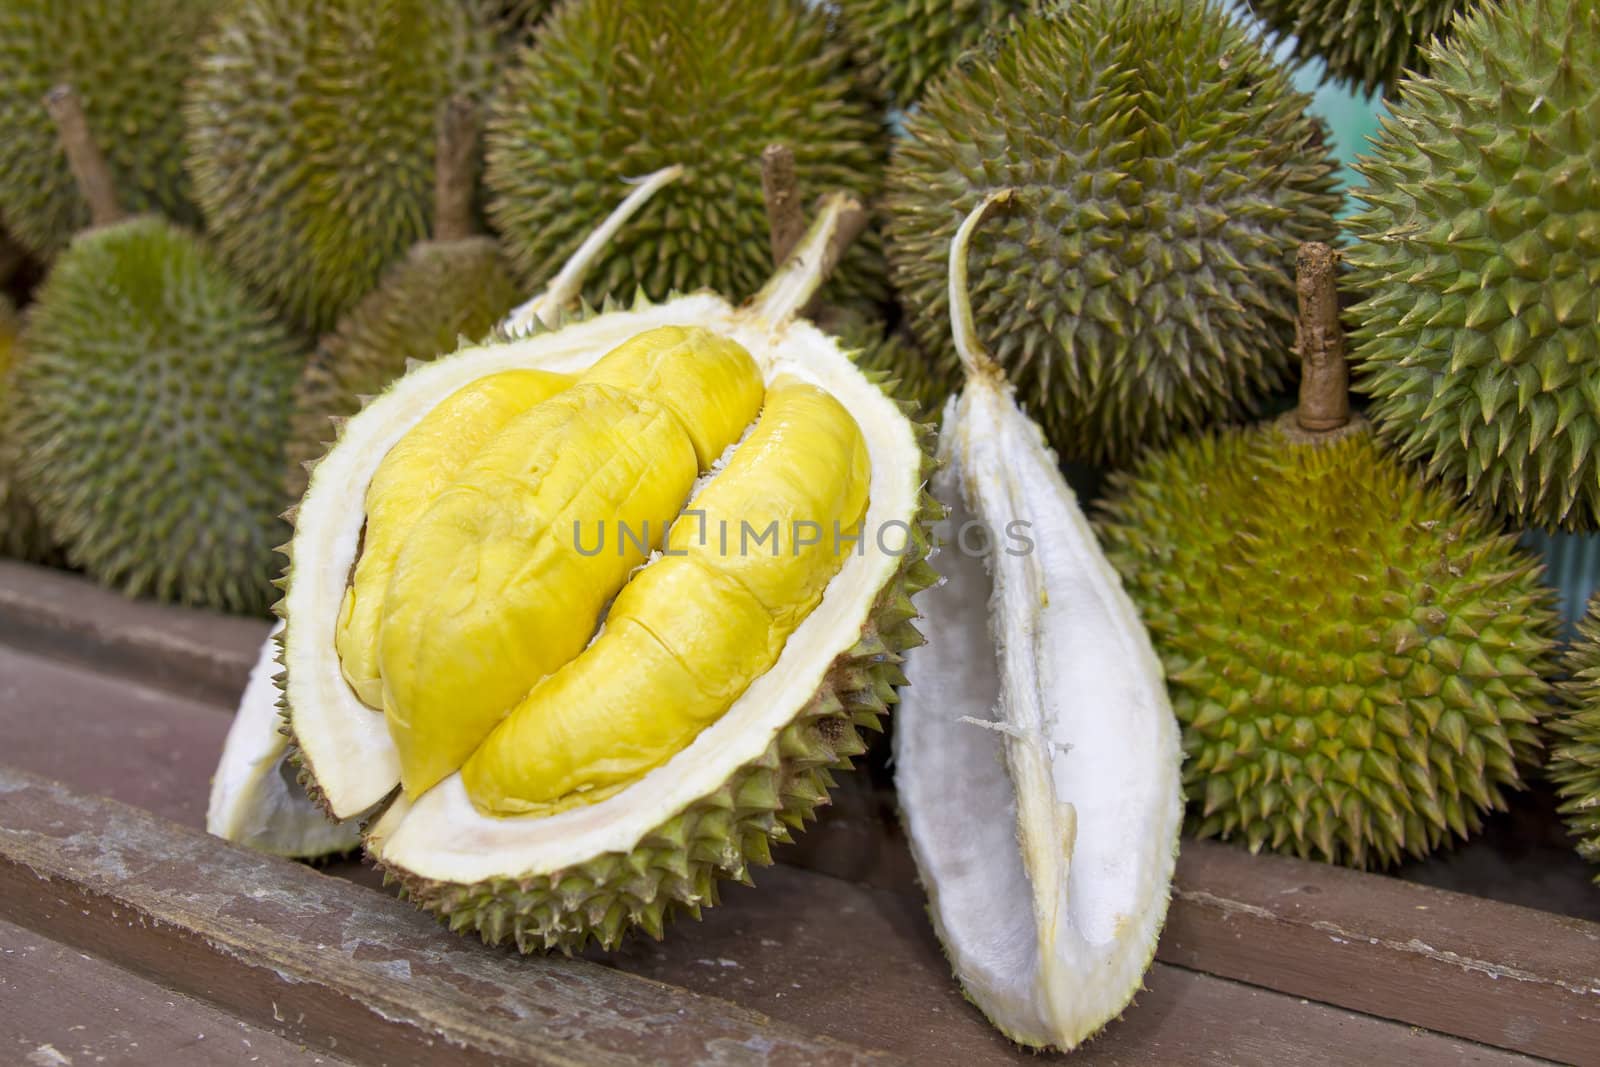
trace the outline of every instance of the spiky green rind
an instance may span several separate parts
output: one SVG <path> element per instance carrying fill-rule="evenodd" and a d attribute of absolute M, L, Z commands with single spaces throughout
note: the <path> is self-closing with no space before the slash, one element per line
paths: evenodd
<path fill-rule="evenodd" d="M 281 470 L 291 391 L 305 360 L 301 343 L 229 275 L 219 260 L 190 233 L 160 219 L 145 217 L 83 234 L 60 257 L 31 311 L 18 383 L 15 431 L 24 458 L 23 475 L 47 526 L 71 559 L 98 580 L 127 592 L 236 612 L 262 612 L 270 601 L 273 546 L 283 540 Z"/>
<path fill-rule="evenodd" d="M 16 362 L 19 354 L 18 339 L 21 323 L 15 308 L 6 296 L 0 295 L 0 555 L 14 558 L 43 561 L 54 555 L 53 548 L 34 507 L 18 477 L 22 455 L 11 426 Z"/>
<path fill-rule="evenodd" d="M 520 277 L 531 291 L 549 280 L 610 208 L 621 183 L 681 162 L 685 176 L 662 189 L 590 272 L 583 292 L 593 301 L 642 288 L 653 299 L 704 288 L 733 296 L 755 292 L 772 271 L 760 175 L 760 153 L 773 141 L 791 146 L 804 195 L 841 188 L 868 199 L 879 190 L 887 139 L 879 117 L 860 97 L 842 45 L 831 38 L 825 16 L 797 0 L 569 0 L 553 11 L 507 72 L 493 103 L 487 134 L 490 214 Z M 881 267 L 870 240 L 859 243 L 846 258 L 840 292 L 882 295 Z"/>
<path fill-rule="evenodd" d="M 859 60 L 889 100 L 906 107 L 919 98 L 926 84 L 944 71 L 960 55 L 978 44 L 986 32 L 1010 16 L 1019 16 L 1033 6 L 1032 0 L 835 0 L 841 26 Z"/>
<path fill-rule="evenodd" d="M 1265 848 L 1357 866 L 1386 865 L 1477 831 L 1485 811 L 1500 810 L 1540 745 L 1536 729 L 1553 689 L 1547 681 L 1558 618 L 1536 561 L 1476 511 L 1466 509 L 1389 457 L 1366 431 L 1319 445 L 1291 444 L 1279 425 L 1212 433 L 1145 456 L 1131 471 L 1115 475 L 1097 529 L 1163 659 L 1175 712 L 1182 723 L 1191 829 L 1200 835 L 1242 839 L 1253 851 Z"/>
<path fill-rule="evenodd" d="M 1579 636 L 1565 656 L 1564 668 L 1568 679 L 1562 687 L 1567 706 L 1553 717 L 1549 725 L 1556 739 L 1546 768 L 1562 800 L 1561 808 L 1580 855 L 1592 862 L 1600 864 L 1600 599 L 1595 600 L 1579 626 Z"/>
<path fill-rule="evenodd" d="M 457 348 L 461 339 L 480 339 L 491 331 L 518 302 L 519 291 L 495 242 L 485 237 L 451 242 L 424 242 L 391 268 L 378 288 L 361 300 L 321 344 L 298 384 L 288 448 L 287 486 L 290 499 L 299 500 L 308 481 L 305 464 L 320 457 L 334 435 L 331 419 L 357 414 L 365 397 L 377 395 L 405 372 L 410 361 L 430 361 Z"/>
<path fill-rule="evenodd" d="M 454 95 L 482 94 L 488 83 L 494 40 L 483 5 L 425 0 L 243 0 L 224 11 L 201 56 L 185 107 L 190 170 L 208 228 L 231 263 L 308 328 L 324 331 L 378 283 L 385 268 L 432 230 L 436 125 L 440 104 Z"/>
<path fill-rule="evenodd" d="M 919 421 L 936 420 L 948 395 L 943 378 L 935 370 L 914 339 L 904 327 L 892 328 L 876 316 L 849 309 L 827 309 L 817 317 L 818 325 L 837 338 L 859 368 L 880 384 L 885 393 L 905 405 L 911 418 Z"/>
<path fill-rule="evenodd" d="M 1254 410 L 1259 398 L 1283 383 L 1291 365 L 1294 254 L 1300 242 L 1334 238 L 1333 167 L 1306 103 L 1262 46 L 1213 4 L 1174 0 L 1082 0 L 1026 18 L 988 57 L 953 70 L 930 88 L 895 152 L 888 183 L 890 256 L 894 277 L 919 339 L 952 389 L 962 380 L 948 325 L 946 254 L 960 222 L 989 192 L 1009 186 L 1017 193 L 973 238 L 970 291 L 979 333 L 1064 460 L 1116 463 L 1187 428 Z"/>
<path fill-rule="evenodd" d="M 54 86 L 70 82 L 80 97 L 91 134 L 108 162 L 124 210 L 159 212 L 184 222 L 198 221 L 183 168 L 181 97 L 183 84 L 191 71 L 197 43 L 220 0 L 0 0 L 0 211 L 7 229 L 31 252 L 45 260 L 55 257 L 89 221 L 88 209 L 74 183 L 54 125 L 42 102 Z"/>
<path fill-rule="evenodd" d="M 1298 60 L 1324 59 L 1331 77 L 1359 87 L 1364 93 L 1391 92 L 1404 71 L 1417 69 L 1423 60 L 1423 49 L 1446 28 L 1455 14 L 1467 6 L 1466 0 L 1253 0 L 1248 9 L 1279 34 L 1294 37 L 1292 53 Z"/>
<path fill-rule="evenodd" d="M 1448 42 L 1428 51 L 1431 76 L 1405 81 L 1374 153 L 1357 166 L 1369 183 L 1355 194 L 1366 206 L 1348 224 L 1357 240 L 1347 252 L 1351 284 L 1365 298 L 1350 313 L 1358 389 L 1370 395 L 1378 429 L 1407 458 L 1425 464 L 1429 475 L 1522 523 L 1551 528 L 1594 528 L 1600 520 L 1600 251 L 1600 58 L 1600 0 L 1530 0 L 1506 7 L 1484 6 L 1457 21 Z"/>

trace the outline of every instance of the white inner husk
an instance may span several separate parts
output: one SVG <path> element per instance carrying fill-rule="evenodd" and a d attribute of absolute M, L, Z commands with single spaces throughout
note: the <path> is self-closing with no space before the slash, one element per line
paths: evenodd
<path fill-rule="evenodd" d="M 527 340 L 465 351 L 414 370 L 349 422 L 338 446 L 316 469 L 298 513 L 291 585 L 287 596 L 289 700 L 295 734 L 331 806 L 341 816 L 363 811 L 390 793 L 400 780 L 398 758 L 382 715 L 360 704 L 341 676 L 333 631 L 363 522 L 362 502 L 368 481 L 385 454 L 434 404 L 475 378 L 518 367 L 579 373 L 622 340 L 662 324 L 701 325 L 736 338 L 758 359 L 769 382 L 780 373 L 791 373 L 826 388 L 852 413 L 866 440 L 873 465 L 865 550 L 849 558 L 815 610 L 791 636 L 777 664 L 749 688 L 727 713 L 668 763 L 608 800 L 548 817 L 494 818 L 477 813 L 455 774 L 411 804 L 398 797 L 370 833 L 368 845 L 385 861 L 431 879 L 470 882 L 496 876 L 549 873 L 611 851 L 630 851 L 645 833 L 720 785 L 739 767 L 757 758 L 820 686 L 829 664 L 858 638 L 873 602 L 897 569 L 903 528 L 891 527 L 882 552 L 871 534 L 887 523 L 913 520 L 920 491 L 920 454 L 912 426 L 830 338 L 803 321 L 777 327 L 706 293 L 631 312 L 610 314 Z"/>
<path fill-rule="evenodd" d="M 948 580 L 922 600 L 929 643 L 911 654 L 895 731 L 897 785 L 911 843 L 939 934 L 970 997 L 1010 1036 L 1025 1043 L 1070 1048 L 1120 1013 L 1138 989 L 1164 920 L 1182 812 L 1179 738 L 1160 667 L 1145 631 L 1037 430 L 1002 388 L 979 379 L 947 410 L 935 494 L 954 510 L 942 529 L 942 545 L 974 518 L 995 532 L 989 556 L 942 546 L 935 563 Z M 1014 520 L 1028 521 L 1033 552 L 1009 556 L 1006 526 Z"/>

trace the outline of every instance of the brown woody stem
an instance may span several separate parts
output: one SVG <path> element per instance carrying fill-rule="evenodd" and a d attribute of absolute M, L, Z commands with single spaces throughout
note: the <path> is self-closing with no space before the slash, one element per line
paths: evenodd
<path fill-rule="evenodd" d="M 80 98 L 71 85 L 63 84 L 55 87 L 45 97 L 44 105 L 57 127 L 70 170 L 90 210 L 91 227 L 111 226 L 125 217 L 117 198 L 114 180 L 108 164 L 90 132 Z"/>
<path fill-rule="evenodd" d="M 461 240 L 474 236 L 473 211 L 475 156 L 481 130 L 481 112 L 473 101 L 463 96 L 455 96 L 441 105 L 437 126 L 438 134 L 435 170 L 435 197 L 434 240 L 443 242 Z"/>
<path fill-rule="evenodd" d="M 1323 242 L 1308 242 L 1300 246 L 1297 258 L 1296 280 L 1298 303 L 1296 346 L 1303 365 L 1296 422 L 1306 432 L 1331 432 L 1345 427 L 1351 420 L 1348 367 L 1344 334 L 1340 324 L 1337 285 L 1338 254 Z"/>
<path fill-rule="evenodd" d="M 761 159 L 762 186 L 769 227 L 770 248 L 775 267 L 781 265 L 789 256 L 805 231 L 806 225 L 799 199 L 794 152 L 785 144 L 771 144 L 764 149 Z"/>

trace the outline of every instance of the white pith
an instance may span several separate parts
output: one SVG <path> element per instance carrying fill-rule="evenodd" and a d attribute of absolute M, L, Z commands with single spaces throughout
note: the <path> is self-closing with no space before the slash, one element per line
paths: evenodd
<path fill-rule="evenodd" d="M 612 313 L 529 339 L 465 351 L 415 369 L 348 423 L 338 446 L 317 466 L 296 518 L 292 581 L 286 598 L 288 698 L 295 735 L 331 808 L 342 817 L 363 811 L 391 793 L 399 781 L 399 763 L 382 715 L 359 703 L 341 675 L 332 635 L 363 520 L 362 501 L 367 483 L 383 456 L 435 403 L 474 379 L 514 367 L 579 372 L 621 341 L 657 325 L 702 325 L 738 339 L 762 365 L 767 381 L 787 372 L 825 387 L 852 413 L 867 442 L 873 466 L 867 530 L 914 519 L 920 490 L 920 453 L 911 424 L 830 338 L 804 322 L 780 326 L 711 295 L 695 295 L 635 311 Z M 861 555 L 852 555 L 825 591 L 822 602 L 791 636 L 777 664 L 754 683 L 724 716 L 669 762 L 609 800 L 544 818 L 493 818 L 477 813 L 455 774 L 412 803 L 397 799 L 372 829 L 368 844 L 382 860 L 429 879 L 466 882 L 555 871 L 609 852 L 631 852 L 644 834 L 726 781 L 741 766 L 759 757 L 821 685 L 828 666 L 857 639 L 874 601 L 902 562 L 868 538 Z M 902 527 L 894 527 L 887 547 L 899 547 Z"/>
<path fill-rule="evenodd" d="M 332 823 L 311 801 L 286 765 L 287 739 L 281 732 L 278 703 L 280 691 L 273 677 L 278 673 L 276 636 L 281 625 L 268 637 L 250 674 L 212 782 L 207 814 L 207 832 L 258 851 L 293 857 L 310 858 L 352 850 L 360 843 L 358 820 Z"/>
<path fill-rule="evenodd" d="M 932 919 L 959 978 L 974 1001 L 1008 1036 L 1028 1044 L 1071 1048 L 1122 1012 L 1140 986 L 1165 916 L 1182 814 L 1179 735 L 1149 636 L 1101 550 L 1039 432 L 999 384 L 979 378 L 947 410 L 935 494 L 954 510 L 944 525 L 936 564 L 947 580 L 921 600 L 928 643 L 908 655 L 908 678 L 895 726 L 896 782 L 912 850 L 929 895 Z M 963 523 L 975 517 L 995 532 L 992 552 L 975 556 L 950 543 Z M 1009 556 L 1006 527 L 1015 518 L 1031 523 L 1032 553 Z"/>

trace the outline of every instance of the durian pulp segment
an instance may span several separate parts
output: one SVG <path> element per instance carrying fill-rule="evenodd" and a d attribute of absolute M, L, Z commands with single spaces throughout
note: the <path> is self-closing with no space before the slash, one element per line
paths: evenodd
<path fill-rule="evenodd" d="M 1037 429 L 997 382 L 979 377 L 947 410 L 935 494 L 954 509 L 943 531 L 939 568 L 949 579 L 925 603 L 929 643 L 910 655 L 895 735 L 897 785 L 914 855 L 929 891 L 935 927 L 968 994 L 1003 1031 L 1021 1043 L 1071 1048 L 1120 1013 L 1139 988 L 1164 920 L 1182 813 L 1179 740 L 1159 665 L 1144 629 Z M 973 607 L 988 602 L 988 619 Z"/>
<path fill-rule="evenodd" d="M 607 604 L 663 537 L 701 472 L 741 435 L 759 410 L 763 391 L 759 367 L 741 346 L 704 330 L 669 327 L 640 335 L 606 355 L 575 386 L 507 421 L 427 504 L 400 548 L 383 599 L 377 645 L 385 714 L 400 757 L 404 790 L 414 798 L 454 771 L 537 682 L 577 655 L 588 643 Z"/>
<path fill-rule="evenodd" d="M 859 535 L 871 474 L 865 442 L 851 415 L 826 391 L 789 376 L 773 382 L 758 426 L 673 525 L 664 555 L 643 569 L 618 595 L 607 616 L 605 629 L 588 649 L 540 683 L 474 754 L 461 771 L 468 795 L 485 812 L 546 814 L 611 796 L 679 752 L 777 660 L 789 635 L 814 608 L 853 547 L 840 534 Z"/>
<path fill-rule="evenodd" d="M 383 707 L 377 640 L 385 593 L 401 547 L 425 506 L 449 483 L 486 442 L 516 416 L 569 387 L 575 378 L 533 370 L 516 370 L 493 375 L 474 382 L 445 398 L 391 449 L 373 477 L 365 495 L 366 522 L 362 550 L 340 611 L 336 641 L 344 677 L 361 701 L 377 711 Z"/>

